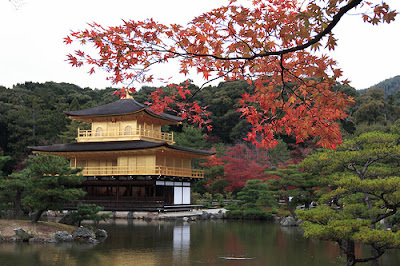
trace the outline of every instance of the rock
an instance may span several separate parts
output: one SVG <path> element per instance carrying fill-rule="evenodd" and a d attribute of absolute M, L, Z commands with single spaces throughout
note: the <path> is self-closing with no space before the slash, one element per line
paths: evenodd
<path fill-rule="evenodd" d="M 50 241 L 50 239 L 46 238 L 30 238 L 28 242 L 31 243 L 49 243 Z M 55 242 L 54 240 L 53 242 Z"/>
<path fill-rule="evenodd" d="M 100 239 L 98 238 L 104 239 L 108 237 L 107 232 L 105 230 L 101 229 L 96 229 L 95 231 L 95 235 L 96 239 Z"/>
<path fill-rule="evenodd" d="M 101 242 L 95 239 L 94 240 L 95 235 L 92 231 L 88 229 L 83 227 L 79 227 L 72 232 L 72 236 L 74 240 L 82 243 L 89 244 L 97 244 Z"/>
<path fill-rule="evenodd" d="M 210 214 L 210 219 L 214 220 L 218 219 L 217 215 L 215 214 Z"/>
<path fill-rule="evenodd" d="M 66 231 L 58 231 L 53 235 L 55 236 L 53 236 L 57 243 L 58 242 L 69 242 L 73 241 L 73 239 L 72 235 L 71 235 Z"/>
<path fill-rule="evenodd" d="M 48 211 L 43 213 L 43 216 L 46 217 L 56 217 L 56 212 L 54 211 L 48 210 Z"/>
<path fill-rule="evenodd" d="M 77 239 L 85 239 L 92 238 L 94 237 L 94 233 L 90 230 L 81 226 L 81 227 L 78 228 L 72 231 L 72 236 L 74 240 Z"/>
<path fill-rule="evenodd" d="M 23 241 L 29 241 L 29 239 L 33 237 L 32 235 L 28 233 L 24 230 L 21 228 L 16 228 L 14 229 L 13 229 L 16 235 L 17 239 L 19 239 Z"/>
<path fill-rule="evenodd" d="M 183 217 L 182 220 L 184 222 L 189 222 L 190 220 L 191 219 L 187 217 Z"/>
<path fill-rule="evenodd" d="M 144 220 L 148 222 L 152 221 L 152 220 L 157 218 L 158 216 L 159 215 L 150 212 L 145 216 Z"/>
<path fill-rule="evenodd" d="M 208 220 L 210 218 L 210 214 L 208 212 L 204 211 L 203 210 L 201 217 L 202 220 Z"/>
<path fill-rule="evenodd" d="M 76 225 L 76 221 L 75 223 L 70 217 L 70 215 L 68 212 L 64 217 L 59 220 L 59 223 L 70 225 Z"/>
<path fill-rule="evenodd" d="M 217 219 L 223 219 L 224 217 L 224 213 L 222 212 L 217 212 L 219 213 L 215 214 Z"/>
<path fill-rule="evenodd" d="M 280 222 L 281 218 L 278 216 L 274 214 L 272 216 L 274 221 L 276 222 Z"/>
<path fill-rule="evenodd" d="M 285 217 L 281 218 L 281 219 L 280 223 L 282 227 L 286 227 L 297 226 L 296 220 L 291 216 L 287 216 L 289 217 Z"/>
<path fill-rule="evenodd" d="M 86 242 L 84 243 L 91 244 L 99 244 L 100 242 L 101 241 L 92 238 L 88 238 Z"/>

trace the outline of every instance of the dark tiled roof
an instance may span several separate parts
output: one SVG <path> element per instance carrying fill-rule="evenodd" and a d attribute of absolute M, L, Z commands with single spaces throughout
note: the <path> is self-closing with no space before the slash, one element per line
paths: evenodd
<path fill-rule="evenodd" d="M 146 106 L 138 102 L 133 99 L 120 99 L 120 100 L 104 105 L 92 108 L 82 110 L 74 111 L 64 111 L 64 113 L 70 116 L 99 116 L 116 115 L 120 115 L 134 113 L 143 110 L 151 115 L 165 119 L 180 122 L 178 121 L 182 121 L 182 118 L 175 116 L 163 113 L 158 114 L 152 111 Z"/>
<path fill-rule="evenodd" d="M 203 155 L 212 155 L 216 153 L 212 151 L 199 150 L 170 145 L 165 142 L 163 143 L 158 143 L 146 141 L 139 140 L 137 141 L 125 141 L 103 142 L 81 142 L 65 144 L 61 144 L 46 146 L 29 147 L 32 151 L 47 152 L 74 152 L 107 151 L 133 150 L 138 149 L 146 149 L 160 147 L 164 146 L 171 149 L 176 150 Z"/>

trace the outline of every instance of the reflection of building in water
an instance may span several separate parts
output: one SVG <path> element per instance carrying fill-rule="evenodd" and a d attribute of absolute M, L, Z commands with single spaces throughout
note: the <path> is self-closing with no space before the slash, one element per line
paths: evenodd
<path fill-rule="evenodd" d="M 174 265 L 185 265 L 189 264 L 190 242 L 190 224 L 186 223 L 182 224 L 184 225 L 176 225 L 174 226 L 173 235 L 173 259 Z"/>
<path fill-rule="evenodd" d="M 137 102 L 131 96 L 105 105 L 83 110 L 65 112 L 70 119 L 92 125 L 90 130 L 82 130 L 78 129 L 77 142 L 73 143 L 34 147 L 29 147 L 36 153 L 58 155 L 69 159 L 72 168 L 83 168 L 82 175 L 86 178 L 81 187 L 87 193 L 81 201 L 102 206 L 107 210 L 123 211 L 146 210 L 162 210 L 167 207 L 174 208 L 177 204 L 181 208 L 190 208 L 190 197 L 191 183 L 204 177 L 204 171 L 192 168 L 192 160 L 209 156 L 216 152 L 191 149 L 174 145 L 173 133 L 162 132 L 164 126 L 181 124 L 182 118 L 164 113 L 155 113 L 145 106 Z"/>

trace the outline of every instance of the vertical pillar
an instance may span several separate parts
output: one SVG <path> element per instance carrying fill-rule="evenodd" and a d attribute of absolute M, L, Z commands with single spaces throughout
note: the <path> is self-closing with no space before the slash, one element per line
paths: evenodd
<path fill-rule="evenodd" d="M 119 190 L 120 192 L 119 188 L 119 184 L 117 184 L 117 192 L 116 190 L 117 198 L 117 202 L 118 204 L 119 196 Z"/>
<path fill-rule="evenodd" d="M 166 157 L 164 153 L 163 152 L 164 158 L 163 156 L 164 162 L 163 162 L 164 176 L 167 169 Z"/>
<path fill-rule="evenodd" d="M 153 201 L 156 201 L 156 181 L 154 181 L 153 186 Z"/>

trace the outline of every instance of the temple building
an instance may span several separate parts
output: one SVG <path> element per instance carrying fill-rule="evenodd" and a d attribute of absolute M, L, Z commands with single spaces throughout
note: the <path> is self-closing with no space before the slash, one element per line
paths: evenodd
<path fill-rule="evenodd" d="M 107 210 L 123 210 L 127 211 L 142 210 L 164 210 L 168 208 L 191 206 L 190 197 L 191 186 L 194 180 L 204 178 L 203 170 L 193 169 L 192 159 L 201 158 L 215 154 L 214 152 L 175 146 L 173 133 L 162 132 L 161 126 L 181 123 L 182 118 L 164 113 L 157 114 L 144 105 L 137 102 L 129 95 L 125 98 L 102 106 L 78 111 L 68 111 L 64 112 L 70 119 L 91 124 L 91 130 L 82 130 L 78 129 L 77 142 L 47 146 L 29 147 L 34 153 L 49 154 L 65 157 L 69 159 L 72 168 L 83 167 L 82 175 L 86 178 L 81 186 L 87 195 L 79 201 L 86 203 L 93 203 L 103 207 Z"/>

